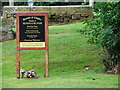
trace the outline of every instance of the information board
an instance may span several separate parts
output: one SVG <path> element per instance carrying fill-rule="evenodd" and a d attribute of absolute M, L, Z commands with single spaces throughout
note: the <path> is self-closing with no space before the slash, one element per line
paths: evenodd
<path fill-rule="evenodd" d="M 20 50 L 45 50 L 45 76 L 48 77 L 48 58 L 49 60 L 48 53 L 48 12 L 46 11 L 41 12 L 39 11 L 33 11 L 27 12 L 23 11 L 25 12 L 16 12 L 16 30 L 17 28 L 16 35 L 16 77 L 19 78 L 20 78 Z"/>
<path fill-rule="evenodd" d="M 45 47 L 45 21 L 43 20 L 45 20 L 44 16 L 20 16 L 20 47 Z"/>

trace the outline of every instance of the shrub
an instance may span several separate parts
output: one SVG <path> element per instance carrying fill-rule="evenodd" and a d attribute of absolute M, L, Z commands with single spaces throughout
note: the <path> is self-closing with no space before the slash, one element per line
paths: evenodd
<path fill-rule="evenodd" d="M 119 70 L 120 58 L 120 2 L 99 2 L 94 5 L 94 11 L 96 12 L 96 16 L 86 19 L 84 22 L 86 26 L 85 27 L 83 30 L 79 30 L 83 33 L 87 35 L 89 39 L 88 42 L 91 43 L 95 44 L 103 48 L 104 52 L 104 54 L 103 54 L 105 57 L 102 56 L 102 58 L 103 62 L 106 67 L 106 71 L 109 72 L 113 73 L 117 73 L 119 72 L 118 68 Z"/>

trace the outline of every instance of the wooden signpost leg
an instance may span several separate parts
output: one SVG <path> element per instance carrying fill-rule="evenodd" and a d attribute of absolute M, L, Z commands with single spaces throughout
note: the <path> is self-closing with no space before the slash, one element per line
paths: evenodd
<path fill-rule="evenodd" d="M 20 51 L 18 49 L 16 52 L 16 78 L 20 79 Z"/>
<path fill-rule="evenodd" d="M 45 64 L 45 77 L 49 77 L 49 73 L 48 68 L 49 66 L 48 65 L 49 61 L 48 56 L 48 48 L 46 48 L 46 53 L 45 51 L 46 56 L 45 54 L 46 59 Z"/>
<path fill-rule="evenodd" d="M 49 65 L 48 66 L 49 62 L 49 58 L 48 54 L 49 56 L 48 49 L 48 15 L 46 15 L 45 18 L 45 23 L 46 21 L 45 28 L 46 28 L 45 31 L 45 38 L 46 44 L 45 42 L 46 46 L 46 48 L 45 55 L 46 53 L 45 58 L 46 58 L 45 65 L 45 77 L 49 77 L 49 69 L 48 71 Z"/>

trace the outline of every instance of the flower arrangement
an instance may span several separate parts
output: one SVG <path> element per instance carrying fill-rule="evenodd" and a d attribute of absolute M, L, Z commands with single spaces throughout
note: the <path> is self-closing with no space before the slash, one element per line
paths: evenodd
<path fill-rule="evenodd" d="M 20 71 L 21 78 L 24 78 L 24 74 L 26 78 L 31 78 L 36 77 L 36 73 L 35 70 L 32 70 L 26 71 L 22 69 Z"/>
<path fill-rule="evenodd" d="M 20 70 L 20 77 L 23 78 L 26 72 L 25 70 L 21 69 Z"/>
<path fill-rule="evenodd" d="M 26 74 L 26 78 L 31 78 L 36 77 L 36 72 L 33 70 L 29 70 L 31 71 L 27 71 Z"/>

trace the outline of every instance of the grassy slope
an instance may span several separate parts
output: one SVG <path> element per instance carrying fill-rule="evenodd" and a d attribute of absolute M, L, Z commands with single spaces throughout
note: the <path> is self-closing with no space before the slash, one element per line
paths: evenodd
<path fill-rule="evenodd" d="M 49 69 L 50 77 L 48 78 L 42 78 L 44 75 L 44 55 L 44 50 L 37 50 L 39 51 L 31 50 L 21 51 L 21 68 L 26 70 L 33 69 L 37 71 L 39 77 L 42 77 L 39 79 L 24 79 L 16 80 L 15 77 L 15 63 L 16 57 L 15 53 L 16 45 L 15 40 L 13 41 L 3 43 L 3 88 L 7 87 L 12 88 L 18 87 L 29 88 L 27 87 L 36 88 L 42 88 L 46 87 L 53 88 L 98 88 L 104 88 L 117 87 L 118 82 L 117 81 L 117 75 L 111 75 L 101 74 L 98 72 L 102 72 L 104 68 L 97 53 L 98 53 L 99 49 L 96 46 L 88 44 L 86 39 L 85 36 L 76 31 L 80 30 L 78 29 L 83 27 L 82 23 L 75 23 L 77 24 L 72 24 L 57 26 L 50 26 L 49 29 Z M 84 67 L 88 65 L 92 66 L 90 70 L 85 70 Z M 93 80 L 94 77 L 97 80 Z"/>
<path fill-rule="evenodd" d="M 2 72 L 2 43 L 0 43 L 0 72 Z M 0 73 L 0 90 L 2 87 L 2 73 Z"/>

